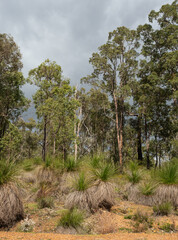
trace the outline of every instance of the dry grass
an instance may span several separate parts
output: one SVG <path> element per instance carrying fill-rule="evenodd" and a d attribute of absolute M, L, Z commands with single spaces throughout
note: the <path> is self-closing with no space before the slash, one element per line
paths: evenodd
<path fill-rule="evenodd" d="M 86 210 L 88 212 L 90 212 L 91 209 L 89 200 L 88 191 L 75 191 L 73 192 L 68 194 L 66 198 L 65 204 L 65 208 L 71 209 L 75 207 L 78 207 L 79 209 Z"/>
<path fill-rule="evenodd" d="M 11 183 L 7 184 L 4 184 L 0 186 L 0 228 L 6 227 L 10 227 L 11 226 L 16 222 L 24 218 L 24 214 L 23 205 L 21 199 L 20 199 L 18 190 L 16 186 L 15 185 Z"/>
<path fill-rule="evenodd" d="M 58 179 L 54 171 L 55 170 L 53 170 L 49 168 L 39 167 L 37 171 L 37 178 L 38 182 L 56 182 Z"/>
<path fill-rule="evenodd" d="M 91 205 L 91 207 L 90 205 L 92 211 L 98 210 L 100 208 L 106 209 L 110 211 L 111 207 L 114 205 L 115 201 L 114 202 L 115 195 L 114 184 L 109 182 L 104 182 L 100 181 L 92 187 L 88 189 L 89 200 Z"/>
<path fill-rule="evenodd" d="M 178 193 L 178 186 L 176 185 L 162 185 L 158 186 L 154 194 L 149 196 L 146 196 L 140 193 L 138 185 L 127 184 L 125 187 L 124 192 L 127 192 L 128 199 L 129 201 L 133 201 L 138 204 L 149 205 L 147 206 L 152 206 L 156 205 L 161 204 L 164 202 L 170 202 L 176 209 L 178 205 L 178 197 L 177 199 Z"/>
<path fill-rule="evenodd" d="M 69 194 L 66 198 L 65 207 L 68 208 L 72 208 L 77 206 L 77 207 L 81 209 L 85 209 L 87 211 L 92 213 L 96 211 L 100 208 L 106 209 L 110 211 L 111 208 L 114 204 L 114 199 L 115 195 L 114 186 L 112 183 L 106 182 L 98 181 L 95 185 L 91 187 L 84 191 L 76 191 Z"/>

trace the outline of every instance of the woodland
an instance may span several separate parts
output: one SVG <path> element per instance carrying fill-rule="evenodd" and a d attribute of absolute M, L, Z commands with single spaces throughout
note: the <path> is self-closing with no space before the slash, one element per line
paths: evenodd
<path fill-rule="evenodd" d="M 78 86 L 72 86 L 69 79 L 63 76 L 61 66 L 54 61 L 48 59 L 30 71 L 26 79 L 21 72 L 23 67 L 21 52 L 13 37 L 5 33 L 0 35 L 0 229 L 11 229 L 16 223 L 22 220 L 15 230 L 29 232 L 34 230 L 34 223 L 28 216 L 39 209 L 57 209 L 53 217 L 58 217 L 57 229 L 63 233 L 65 228 L 72 227 L 76 231 L 82 233 L 92 233 L 87 224 L 83 225 L 84 219 L 97 213 L 99 208 L 110 212 L 119 201 L 130 201 L 150 207 L 155 216 L 172 214 L 177 220 L 178 192 L 178 158 L 177 117 L 178 75 L 177 71 L 178 47 L 178 20 L 177 13 L 178 7 L 177 0 L 169 4 L 163 5 L 159 11 L 152 10 L 148 17 L 149 23 L 139 26 L 134 30 L 122 26 L 109 33 L 107 42 L 98 48 L 97 52 L 93 53 L 89 60 L 92 70 L 91 74 L 83 77 Z M 138 212 L 132 215 L 127 215 L 131 212 L 122 209 L 124 217 L 135 223 L 130 231 L 141 232 L 153 228 L 150 218 Z M 37 89 L 31 101 L 25 97 L 21 87 L 30 82 Z M 32 103 L 36 112 L 36 120 L 30 117 L 26 122 L 23 118 L 23 114 Z M 175 220 L 160 230 L 177 231 Z M 116 231 L 108 226 L 108 231 L 98 233 L 108 233 Z M 58 209 L 62 205 L 64 209 Z"/>

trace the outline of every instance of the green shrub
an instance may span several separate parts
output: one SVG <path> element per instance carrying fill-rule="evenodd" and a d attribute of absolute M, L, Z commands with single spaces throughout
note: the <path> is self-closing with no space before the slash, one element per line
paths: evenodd
<path fill-rule="evenodd" d="M 72 157 L 68 158 L 64 163 L 64 169 L 68 172 L 76 171 L 77 170 L 79 166 L 79 162 L 78 161 L 74 161 L 76 160 Z"/>
<path fill-rule="evenodd" d="M 176 230 L 175 223 L 169 224 L 171 223 L 166 223 L 162 224 L 159 228 L 164 231 L 167 232 L 171 232 Z"/>
<path fill-rule="evenodd" d="M 89 187 L 90 183 L 90 182 L 86 177 L 84 173 L 85 172 L 81 172 L 78 177 L 77 180 L 76 178 L 73 184 L 73 187 L 78 191 L 83 191 L 87 189 Z"/>
<path fill-rule="evenodd" d="M 141 173 L 142 175 L 141 169 L 140 171 L 139 166 L 137 162 L 135 161 L 130 161 L 128 167 L 127 167 L 128 169 L 126 173 L 126 176 L 129 181 L 130 182 L 134 184 L 139 183 L 142 178 Z"/>
<path fill-rule="evenodd" d="M 132 219 L 133 216 L 131 215 L 128 215 L 124 216 L 124 219 Z"/>
<path fill-rule="evenodd" d="M 1 185 L 8 182 L 12 181 L 14 178 L 18 173 L 18 168 L 16 164 L 11 162 L 11 163 L 4 160 L 5 161 L 1 160 L 0 163 L 0 185 Z"/>
<path fill-rule="evenodd" d="M 75 207 L 74 209 L 68 210 L 63 213 L 58 223 L 58 226 L 62 226 L 66 228 L 70 227 L 74 227 L 75 228 L 79 226 L 80 226 L 84 219 L 83 215 L 84 214 L 77 209 Z"/>
<path fill-rule="evenodd" d="M 39 209 L 48 208 L 53 208 L 54 207 L 54 203 L 53 198 L 49 197 L 42 197 L 44 198 L 39 198 L 38 201 L 38 207 Z"/>
<path fill-rule="evenodd" d="M 139 186 L 139 190 L 142 194 L 147 196 L 152 195 L 153 195 L 157 186 L 158 185 L 154 185 L 156 184 L 152 182 L 145 182 Z"/>
<path fill-rule="evenodd" d="M 32 171 L 33 170 L 35 166 L 34 167 L 33 160 L 31 159 L 28 159 L 24 160 L 24 161 L 22 165 L 22 168 L 26 171 Z"/>
<path fill-rule="evenodd" d="M 132 219 L 136 222 L 133 224 L 134 228 L 134 232 L 141 232 L 145 231 L 149 228 L 151 228 L 153 224 L 153 220 L 149 217 L 147 213 L 142 213 L 141 211 L 137 211 L 133 216 Z"/>
<path fill-rule="evenodd" d="M 169 215 L 172 211 L 173 207 L 172 207 L 171 203 L 167 202 L 160 204 L 153 207 L 153 210 L 156 215 Z"/>
<path fill-rule="evenodd" d="M 177 184 L 178 182 L 178 165 L 175 163 L 172 162 L 164 164 L 160 170 L 158 172 L 158 176 L 161 183 L 166 184 Z"/>
<path fill-rule="evenodd" d="M 99 155 L 100 156 L 96 155 L 92 157 L 90 161 L 90 163 L 91 167 L 96 168 L 98 168 L 100 165 L 101 161 L 103 161 L 103 157 Z"/>
<path fill-rule="evenodd" d="M 93 169 L 92 172 L 95 178 L 105 182 L 108 181 L 116 175 L 117 170 L 114 165 L 113 163 L 103 162 L 101 163 L 100 163 L 98 168 L 97 169 Z"/>

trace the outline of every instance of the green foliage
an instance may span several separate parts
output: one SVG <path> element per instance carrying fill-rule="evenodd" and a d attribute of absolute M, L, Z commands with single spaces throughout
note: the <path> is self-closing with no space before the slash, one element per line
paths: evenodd
<path fill-rule="evenodd" d="M 115 166 L 111 161 L 111 163 L 109 162 L 104 161 L 100 163 L 97 169 L 92 169 L 92 172 L 95 178 L 100 180 L 106 182 L 115 177 L 117 172 L 117 170 Z"/>
<path fill-rule="evenodd" d="M 153 195 L 155 191 L 157 186 L 154 182 L 150 181 L 142 183 L 139 187 L 139 191 L 144 195 L 148 196 Z"/>
<path fill-rule="evenodd" d="M 149 217 L 147 213 L 144 213 L 138 210 L 133 216 L 132 219 L 136 222 L 132 225 L 134 226 L 134 231 L 137 232 L 141 232 L 145 231 L 149 228 L 151 228 L 153 224 L 153 220 Z"/>
<path fill-rule="evenodd" d="M 156 215 L 168 215 L 172 212 L 173 208 L 171 204 L 172 203 L 166 202 L 161 204 L 160 204 L 153 207 L 153 210 Z"/>
<path fill-rule="evenodd" d="M 7 183 L 13 180 L 14 178 L 18 173 L 18 168 L 16 164 L 15 163 L 1 160 L 0 163 L 0 185 Z"/>
<path fill-rule="evenodd" d="M 137 162 L 135 161 L 130 161 L 128 167 L 128 169 L 126 173 L 126 176 L 129 181 L 130 182 L 134 184 L 139 183 L 141 181 L 142 177 L 142 172 Z"/>
<path fill-rule="evenodd" d="M 79 167 L 79 161 L 75 161 L 74 157 L 68 157 L 66 161 L 64 163 L 64 169 L 68 172 L 76 171 Z"/>
<path fill-rule="evenodd" d="M 171 163 L 165 163 L 162 167 L 158 172 L 158 176 L 161 183 L 166 184 L 177 184 L 178 182 L 178 165 L 170 162 Z"/>
<path fill-rule="evenodd" d="M 39 198 L 38 201 L 38 207 L 39 209 L 48 208 L 53 208 L 54 206 L 54 201 L 52 197 L 41 197 L 43 198 Z"/>
<path fill-rule="evenodd" d="M 21 60 L 21 54 L 19 49 L 17 45 L 11 36 L 6 34 L 0 34 L 0 139 L 3 137 L 7 130 L 10 122 L 16 120 L 21 113 L 25 110 L 29 102 L 24 96 L 23 92 L 22 92 L 21 88 L 25 83 L 25 79 L 22 74 L 21 70 L 23 66 Z"/>
<path fill-rule="evenodd" d="M 19 155 L 21 150 L 22 140 L 22 135 L 18 128 L 14 124 L 10 123 L 9 122 L 9 127 L 5 134 L 4 135 L 0 140 L 1 156 L 2 156 L 6 157 L 9 161 L 16 160 Z"/>
<path fill-rule="evenodd" d="M 96 155 L 92 157 L 90 161 L 90 165 L 94 168 L 98 168 L 100 164 L 100 163 L 103 159 L 102 156 L 100 156 Z"/>
<path fill-rule="evenodd" d="M 83 215 L 84 214 L 77 209 L 75 207 L 74 209 L 68 210 L 63 213 L 59 221 L 58 226 L 62 226 L 66 228 L 71 227 L 78 228 L 76 227 L 80 226 L 84 219 Z"/>
<path fill-rule="evenodd" d="M 73 187 L 78 191 L 84 191 L 88 188 L 90 184 L 90 180 L 86 177 L 84 172 L 81 172 L 78 177 L 77 180 L 76 178 L 73 184 Z"/>
<path fill-rule="evenodd" d="M 169 224 L 171 223 L 165 223 L 163 224 L 159 227 L 159 228 L 164 231 L 167 232 L 177 231 L 176 230 L 176 228 L 175 223 Z"/>
<path fill-rule="evenodd" d="M 41 165 L 43 164 L 42 159 L 40 157 L 36 157 L 34 158 L 26 159 L 21 162 L 23 163 L 20 163 L 21 167 L 26 171 L 30 171 L 34 170 L 36 166 Z"/>

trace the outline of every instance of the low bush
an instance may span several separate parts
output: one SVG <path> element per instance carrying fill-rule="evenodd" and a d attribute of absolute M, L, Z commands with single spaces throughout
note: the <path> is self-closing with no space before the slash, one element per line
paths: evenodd
<path fill-rule="evenodd" d="M 172 211 L 173 207 L 172 207 L 171 203 L 167 202 L 160 204 L 153 207 L 153 212 L 154 210 L 155 215 L 169 215 Z"/>
<path fill-rule="evenodd" d="M 174 221 L 172 224 L 168 223 L 166 223 L 162 224 L 159 228 L 164 231 L 167 232 L 171 232 L 176 230 L 176 227 Z"/>
<path fill-rule="evenodd" d="M 145 231 L 149 228 L 151 228 L 153 224 L 153 220 L 148 216 L 148 214 L 140 212 L 142 211 L 137 211 L 133 216 L 132 219 L 136 222 L 133 224 L 134 228 L 134 232 L 141 232 Z"/>
<path fill-rule="evenodd" d="M 79 162 L 78 161 L 74 161 L 76 160 L 72 157 L 69 157 L 64 163 L 64 170 L 67 170 L 65 171 L 70 172 L 78 170 L 79 164 Z"/>
<path fill-rule="evenodd" d="M 49 197 L 45 197 L 43 198 L 39 198 L 37 202 L 38 202 L 38 207 L 39 209 L 48 208 L 53 208 L 54 206 L 54 202 L 53 198 Z"/>
<path fill-rule="evenodd" d="M 83 214 L 83 213 L 78 210 L 79 209 L 74 208 L 73 209 L 65 211 L 62 215 L 58 223 L 58 226 L 63 226 L 64 228 L 73 227 L 75 228 L 79 227 L 82 223 L 84 219 Z"/>

